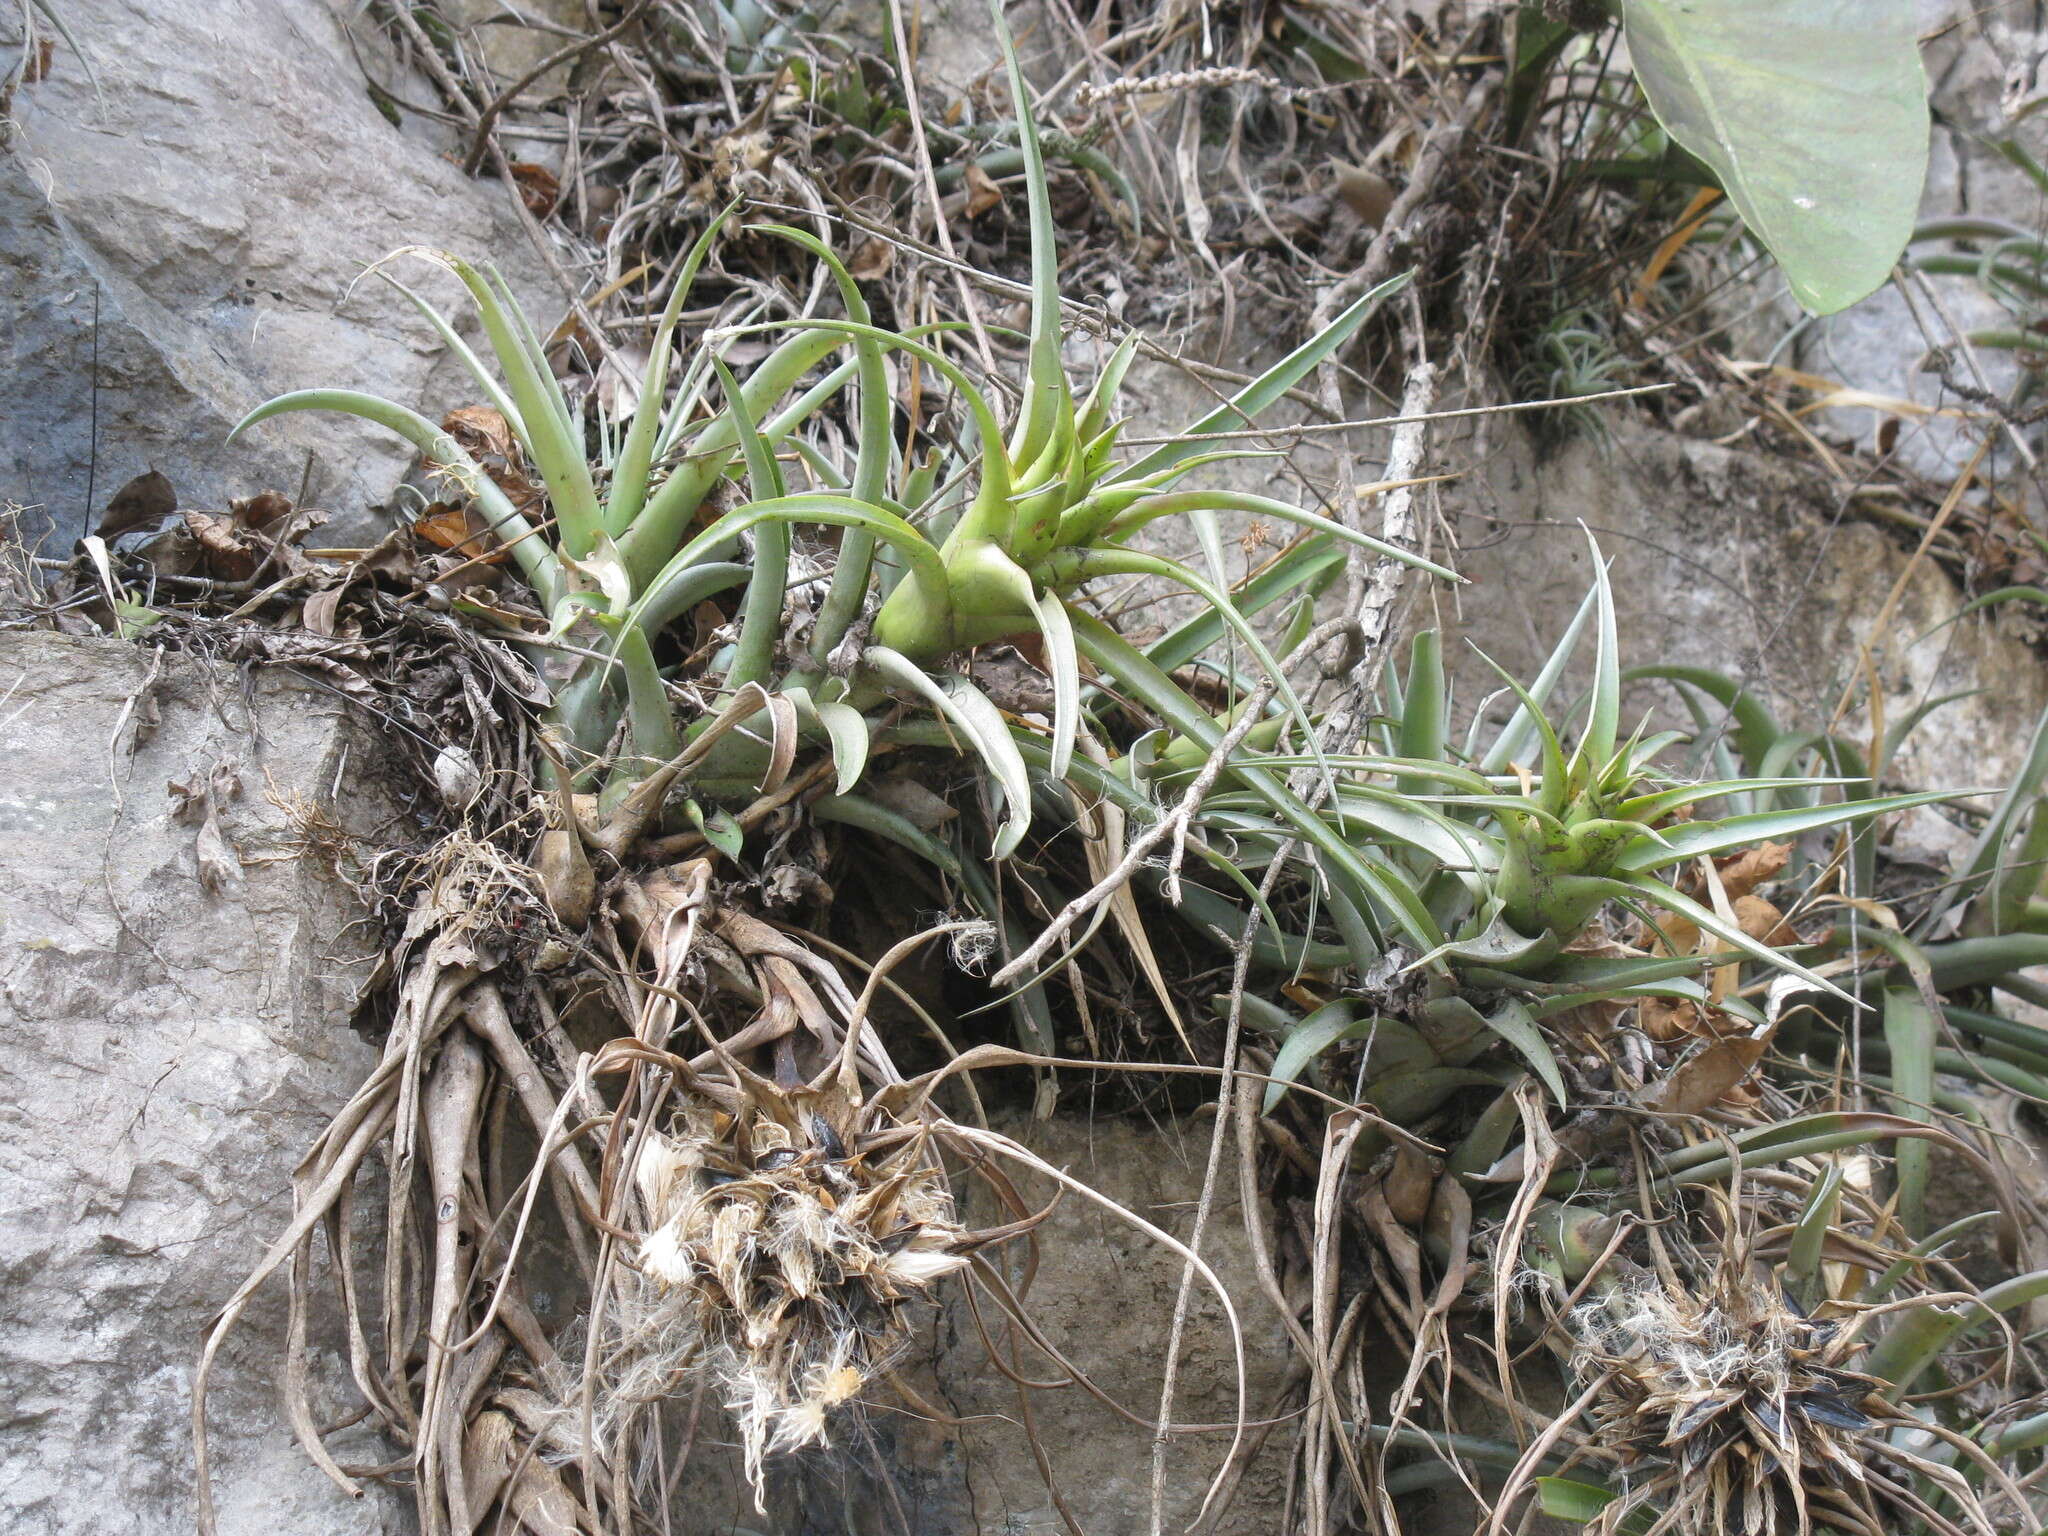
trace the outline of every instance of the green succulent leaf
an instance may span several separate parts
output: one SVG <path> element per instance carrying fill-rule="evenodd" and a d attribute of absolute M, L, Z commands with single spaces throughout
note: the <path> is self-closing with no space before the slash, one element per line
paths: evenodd
<path fill-rule="evenodd" d="M 883 646 L 869 646 L 864 653 L 864 663 L 885 682 L 923 698 L 953 722 L 969 740 L 994 777 L 1006 803 L 1007 819 L 996 836 L 993 853 L 996 859 L 1007 858 L 1020 844 L 1031 822 L 1030 784 L 1026 765 L 998 708 L 966 678 L 950 673 L 933 676 L 903 655 Z"/>
<path fill-rule="evenodd" d="M 1341 999 L 1317 1010 L 1290 1029 L 1276 1052 L 1264 1098 L 1263 1112 L 1270 1114 L 1313 1061 L 1340 1041 L 1364 1038 L 1378 1021 L 1358 1018 L 1357 1004 Z"/>

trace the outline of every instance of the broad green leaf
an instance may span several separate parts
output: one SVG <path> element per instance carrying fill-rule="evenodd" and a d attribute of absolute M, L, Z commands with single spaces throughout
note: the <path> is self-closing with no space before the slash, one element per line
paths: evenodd
<path fill-rule="evenodd" d="M 1980 938 L 1971 938 L 1921 946 L 1928 960 L 1934 988 L 1944 993 L 1966 987 L 1997 985 L 2009 974 L 2037 965 L 2048 964 L 2048 934 L 2019 933 Z"/>
<path fill-rule="evenodd" d="M 639 401 L 617 457 L 603 507 L 603 526 L 615 539 L 630 527 L 645 503 L 662 419 L 674 334 L 697 272 L 734 208 L 730 205 L 710 222 L 689 249 L 659 319 L 640 386 Z"/>
<path fill-rule="evenodd" d="M 1584 626 L 1593 613 L 1598 595 L 1590 589 L 1533 683 L 1525 690 L 1515 690 L 1522 703 L 1481 758 L 1476 739 L 1485 711 L 1483 707 L 1473 722 L 1473 738 L 1468 740 L 1467 757 L 1479 757 L 1478 767 L 1486 774 L 1503 773 L 1510 764 L 1521 760 L 1539 729 L 1541 709 L 1562 676 Z"/>
<path fill-rule="evenodd" d="M 1007 805 L 1008 817 L 995 838 L 993 857 L 1006 858 L 1018 847 L 1031 821 L 1029 773 L 999 709 L 965 677 L 947 672 L 934 677 L 901 654 L 881 646 L 869 646 L 863 659 L 885 682 L 917 694 L 944 714 L 972 743 L 994 777 Z"/>
<path fill-rule="evenodd" d="M 1616 616 L 1607 562 L 1589 529 L 1586 536 L 1593 567 L 1596 604 L 1596 637 L 1595 670 L 1588 722 L 1580 747 L 1594 773 L 1599 773 L 1613 756 L 1619 733 L 1620 691 L 1619 647 Z"/>
<path fill-rule="evenodd" d="M 1819 1276 L 1826 1237 L 1836 1221 L 1845 1174 L 1843 1162 L 1836 1160 L 1830 1162 L 1820 1182 L 1811 1192 L 1791 1236 L 1786 1264 L 1787 1276 L 1803 1287 Z"/>
<path fill-rule="evenodd" d="M 2048 1295 L 2048 1270 L 2021 1275 L 1983 1290 L 1977 1300 L 1957 1304 L 1921 1306 L 1897 1313 L 1892 1326 L 1857 1368 L 1892 1384 L 1887 1395 L 1895 1398 L 1909 1389 L 1922 1370 L 1956 1337 L 1968 1329 Z"/>
<path fill-rule="evenodd" d="M 627 680 L 633 750 L 650 764 L 674 758 L 680 748 L 674 717 L 645 632 L 637 627 L 627 627 L 620 637 L 619 654 Z"/>
<path fill-rule="evenodd" d="M 1916 32 L 1916 9 L 1900 0 L 1809 0 L 1794 6 L 1771 0 L 1623 0 L 1622 12 L 1631 61 L 1655 114 L 1672 137 L 1711 167 L 1748 227 L 1777 258 L 1800 302 L 1815 314 L 1834 314 L 1884 284 L 1912 234 L 1927 166 L 1930 121 Z"/>
<path fill-rule="evenodd" d="M 796 705 L 800 715 L 814 718 L 826 733 L 836 771 L 835 794 L 846 795 L 858 781 L 865 768 L 870 749 L 870 732 L 868 723 L 858 710 L 842 700 L 818 699 L 802 687 L 792 686 L 783 691 Z"/>
<path fill-rule="evenodd" d="M 1445 757 L 1448 704 L 1439 633 L 1434 629 L 1418 632 L 1411 641 L 1406 681 L 1402 693 L 1397 749 L 1400 757 L 1430 762 Z M 1396 778 L 1396 790 L 1405 797 L 1428 793 L 1428 783 L 1409 775 Z"/>
<path fill-rule="evenodd" d="M 1605 888 L 1612 898 L 1632 906 L 1644 902 L 1660 906 L 1692 922 L 1694 926 L 1755 960 L 1793 974 L 1845 1002 L 1855 1001 L 1835 983 L 1790 959 L 1786 953 L 1761 943 L 1738 928 L 1725 923 L 1715 912 L 1661 882 L 1644 877 L 1630 882 L 1599 880 L 1590 883 Z"/>
<path fill-rule="evenodd" d="M 737 859 L 744 846 L 744 832 L 732 815 L 722 808 L 714 807 L 707 813 L 695 798 L 685 801 L 687 816 L 709 844 L 730 859 Z"/>
<path fill-rule="evenodd" d="M 780 639 L 792 543 L 789 522 L 779 519 L 765 519 L 757 526 L 751 573 L 738 620 L 738 639 L 725 677 L 728 688 L 768 682 Z M 740 444 L 754 502 L 776 502 L 785 496 L 784 482 L 773 450 L 760 434 L 740 386 L 722 359 L 714 357 L 713 364 L 724 390 L 735 435 Z"/>
<path fill-rule="evenodd" d="M 1050 592 L 1038 595 L 1035 606 L 1045 646 L 1045 658 L 1054 693 L 1051 776 L 1063 780 L 1072 766 L 1079 721 L 1080 673 L 1072 626 L 1062 599 Z"/>
<path fill-rule="evenodd" d="M 1971 850 L 1970 862 L 1962 878 L 1953 884 L 1922 924 L 1922 931 L 1938 916 L 1981 891 L 1997 875 L 2007 852 L 2007 843 L 2023 817 L 2035 807 L 2048 780 L 2048 711 L 2044 711 L 2037 721 L 2023 765 L 2001 799 Z"/>
<path fill-rule="evenodd" d="M 1753 814 L 1716 821 L 1691 822 L 1632 839 L 1615 863 L 1617 871 L 1643 874 L 1706 854 L 1719 854 L 1769 839 L 1789 838 L 1810 830 L 1852 822 L 1955 798 L 1957 792 L 1924 792 L 1915 794 Z"/>
<path fill-rule="evenodd" d="M 1916 644 L 1974 612 L 2013 601 L 2022 601 L 2048 607 L 2048 589 L 2033 586 L 2018 585 L 2001 588 L 1985 593 L 1963 605 L 1956 613 L 1914 638 Z"/>
<path fill-rule="evenodd" d="M 1263 1111 L 1268 1114 L 1279 1104 L 1289 1088 L 1316 1058 L 1333 1045 L 1343 1040 L 1363 1038 L 1376 1021 L 1357 1018 L 1357 1005 L 1347 1000 L 1339 1000 L 1318 1009 L 1294 1027 L 1286 1036 L 1275 1055 L 1264 1099 Z"/>
<path fill-rule="evenodd" d="M 1566 1091 L 1556 1060 L 1539 1026 L 1527 1007 L 1510 998 L 1486 1018 L 1487 1026 L 1521 1054 L 1551 1093 L 1557 1106 L 1564 1109 L 1568 1102 Z"/>
<path fill-rule="evenodd" d="M 1341 881 L 1378 899 L 1417 948 L 1429 951 L 1444 941 L 1440 927 L 1405 876 L 1353 848 L 1328 821 L 1290 792 L 1283 780 L 1264 767 L 1245 762 L 1234 767 L 1235 776 L 1262 799 L 1321 855 L 1324 875 L 1334 888 Z M 1208 750 L 1219 741 L 1224 731 L 1183 690 L 1110 627 L 1088 613 L 1070 608 L 1079 650 L 1126 691 L 1155 712 L 1163 723 Z"/>
<path fill-rule="evenodd" d="M 1609 1489 L 1555 1476 L 1546 1476 L 1535 1479 L 1542 1510 L 1545 1515 L 1582 1524 L 1594 1521 L 1618 1495 Z"/>

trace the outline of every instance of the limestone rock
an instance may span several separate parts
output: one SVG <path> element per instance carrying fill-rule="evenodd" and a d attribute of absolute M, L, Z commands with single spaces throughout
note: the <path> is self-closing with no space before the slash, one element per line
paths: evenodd
<path fill-rule="evenodd" d="M 395 128 L 370 97 L 357 53 L 416 100 L 430 98 L 426 83 L 400 78 L 362 6 L 341 0 L 70 0 L 63 11 L 101 86 L 60 41 L 46 79 L 20 85 L 0 160 L 0 280 L 20 304 L 0 343 L 10 393 L 0 420 L 0 496 L 39 510 L 64 546 L 87 528 L 121 484 L 153 466 L 171 478 L 183 506 L 222 508 L 229 497 L 309 485 L 308 501 L 335 514 L 328 535 L 342 544 L 373 531 L 413 452 L 394 436 L 348 417 L 302 414 L 266 424 L 230 451 L 226 432 L 251 406 L 286 390 L 333 385 L 379 392 L 433 415 L 463 399 L 457 370 L 421 317 L 381 283 L 360 281 L 366 266 L 407 245 L 425 244 L 499 262 L 523 298 L 558 297 L 542 279 L 501 185 L 465 179 L 438 130 L 411 116 Z M 455 290 L 415 263 L 405 273 L 439 296 Z"/>
<path fill-rule="evenodd" d="M 108 640 L 0 633 L 0 1295 L 0 1397 L 0 1531 L 63 1536 L 181 1536 L 193 1528 L 189 1390 L 204 1329 L 290 1215 L 290 1171 L 376 1055 L 347 1023 L 364 940 L 346 925 L 361 914 L 317 857 L 302 858 L 288 803 L 300 796 L 361 833 L 392 814 L 372 779 L 381 754 L 332 695 L 276 670 L 254 674 L 245 692 L 234 672 Z M 212 1409 L 222 1536 L 365 1535 L 410 1529 L 409 1500 L 378 1488 L 357 1503 L 327 1481 L 291 1442 L 276 1391 L 284 1343 L 282 1294 L 264 1294 L 218 1370 Z M 323 1411 L 339 1420 L 347 1371 L 328 1318 Z M 351 1447 L 364 1462 L 390 1459 L 390 1448 L 367 1442 Z M 215 892 L 201 882 L 203 856 L 214 864 Z M 209 794 L 218 838 L 207 837 Z"/>

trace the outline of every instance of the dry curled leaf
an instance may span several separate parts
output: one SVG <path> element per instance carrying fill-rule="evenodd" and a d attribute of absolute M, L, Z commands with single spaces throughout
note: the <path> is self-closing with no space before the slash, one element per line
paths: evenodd
<path fill-rule="evenodd" d="M 545 219 L 553 212 L 560 200 L 560 181 L 554 173 L 542 165 L 528 162 L 512 162 L 509 168 L 522 202 L 530 213 L 537 219 Z"/>
<path fill-rule="evenodd" d="M 1716 1041 L 1685 1060 L 1668 1075 L 1647 1085 L 1636 1100 L 1646 1110 L 1677 1115 L 1698 1115 L 1719 1102 L 1747 1078 L 1764 1054 L 1768 1040 L 1751 1036 Z"/>
<path fill-rule="evenodd" d="M 1747 895 L 1761 885 L 1777 877 L 1785 868 L 1792 850 L 1792 843 L 1765 842 L 1716 862 L 1716 872 L 1726 894 L 1733 901 Z"/>
<path fill-rule="evenodd" d="M 242 879 L 242 860 L 220 825 L 220 805 L 239 796 L 242 786 L 235 764 L 224 760 L 203 773 L 194 768 L 184 779 L 167 782 L 174 820 L 200 823 L 195 843 L 198 879 L 206 890 L 217 895 Z"/>
<path fill-rule="evenodd" d="M 229 504 L 231 519 L 238 526 L 259 532 L 268 531 L 272 526 L 290 515 L 294 509 L 293 500 L 271 489 L 250 497 L 231 500 Z"/>
<path fill-rule="evenodd" d="M 1384 221 L 1395 199 L 1395 190 L 1385 178 L 1372 171 L 1341 162 L 1333 162 L 1336 193 L 1367 227 L 1378 228 Z"/>
<path fill-rule="evenodd" d="M 870 282 L 879 280 L 887 275 L 893 264 L 896 247 L 888 241 L 876 237 L 862 242 L 854 251 L 849 266 L 849 272 L 857 281 Z"/>
<path fill-rule="evenodd" d="M 438 502 L 431 505 L 413 525 L 414 531 L 436 547 L 488 564 L 501 564 L 508 558 L 507 551 L 497 545 L 496 539 L 482 518 L 469 508 Z"/>
<path fill-rule="evenodd" d="M 182 514 L 186 528 L 201 549 L 207 574 L 217 580 L 241 581 L 253 576 L 263 554 L 245 529 L 239 528 L 231 517 L 196 511 L 187 511 Z"/>
<path fill-rule="evenodd" d="M 968 218 L 974 218 L 1001 204 L 1003 196 L 999 187 L 975 161 L 969 161 L 965 167 L 964 178 L 967 194 L 964 210 Z"/>
<path fill-rule="evenodd" d="M 126 482 L 109 501 L 94 531 L 101 538 L 112 539 L 126 532 L 153 524 L 171 515 L 176 509 L 176 493 L 169 479 L 159 471 L 152 469 Z"/>
<path fill-rule="evenodd" d="M 460 407 L 449 411 L 443 418 L 442 428 L 455 438 L 458 444 L 474 456 L 492 455 L 510 462 L 516 457 L 515 441 L 509 424 L 500 411 L 487 407 Z"/>

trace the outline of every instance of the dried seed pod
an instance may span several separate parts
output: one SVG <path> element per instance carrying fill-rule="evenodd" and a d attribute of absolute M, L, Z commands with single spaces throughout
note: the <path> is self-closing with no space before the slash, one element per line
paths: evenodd
<path fill-rule="evenodd" d="M 764 1457 L 826 1441 L 831 1411 L 855 1399 L 908 1342 L 907 1304 L 968 1262 L 959 1250 L 970 1240 L 956 1219 L 952 1195 L 922 1136 L 892 1137 L 881 1152 L 850 1150 L 828 1106 L 799 1109 L 792 1094 L 771 1104 L 756 1100 L 737 1116 L 687 1113 L 667 1132 L 648 1131 L 633 1171 L 646 1223 L 636 1254 L 650 1324 L 636 1331 L 639 1359 L 622 1376 L 667 1391 L 681 1378 L 708 1380 L 719 1390 L 739 1432 L 749 1477 L 760 1495 Z"/>
<path fill-rule="evenodd" d="M 1622 1452 L 1625 1491 L 1590 1528 L 1601 1536 L 1624 1529 L 1631 1512 L 1655 1505 L 1660 1528 L 1684 1536 L 1809 1531 L 1814 1507 L 1854 1508 L 1869 1529 L 1895 1529 L 1901 1512 L 1879 1506 L 1889 1482 L 1871 1464 L 1887 1412 L 1877 1379 L 1846 1368 L 1845 1359 L 1860 1347 L 1833 1321 L 1807 1318 L 1770 1283 L 1724 1270 L 1706 1292 L 1674 1292 L 1653 1277 L 1637 1276 L 1573 1314 L 1577 1370 L 1586 1380 L 1606 1379 L 1591 1409 L 1601 1442 Z"/>

